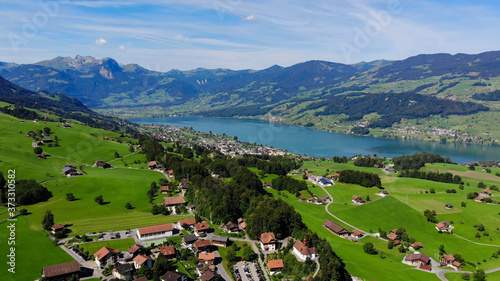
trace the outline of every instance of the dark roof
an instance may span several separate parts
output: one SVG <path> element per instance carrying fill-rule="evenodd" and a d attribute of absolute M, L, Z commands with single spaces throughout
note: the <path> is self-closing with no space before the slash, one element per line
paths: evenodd
<path fill-rule="evenodd" d="M 192 243 L 198 240 L 198 237 L 196 235 L 192 234 L 190 235 L 184 236 L 183 239 L 186 243 Z"/>
<path fill-rule="evenodd" d="M 343 227 L 338 224 L 331 221 L 327 219 L 325 219 L 325 223 L 323 225 L 327 228 L 335 232 L 336 233 L 340 234 L 345 233 L 349 233 L 351 232 L 347 229 Z"/>
<path fill-rule="evenodd" d="M 320 179 L 321 183 L 326 184 L 332 184 L 332 183 L 329 179 L 323 178 Z"/>
<path fill-rule="evenodd" d="M 132 265 L 128 263 L 124 264 L 118 263 L 115 267 L 114 269 L 120 273 L 125 273 L 129 272 L 133 270 L 133 266 Z"/>
<path fill-rule="evenodd" d="M 145 277 L 141 277 L 137 279 L 132 280 L 135 281 L 150 281 Z"/>
<path fill-rule="evenodd" d="M 177 272 L 167 271 L 162 277 L 162 281 L 176 281 L 181 280 L 183 275 L 182 274 Z"/>
<path fill-rule="evenodd" d="M 46 277 L 52 277 L 69 274 L 73 273 L 77 273 L 80 271 L 80 267 L 77 261 L 73 261 L 69 262 L 45 267 L 43 268 L 43 272 L 42 274 Z"/>
<path fill-rule="evenodd" d="M 228 237 L 216 236 L 212 236 L 212 241 L 219 242 L 227 243 L 229 240 L 229 238 Z"/>
<path fill-rule="evenodd" d="M 236 223 L 234 223 L 230 221 L 225 225 L 226 227 L 226 229 L 231 229 L 238 228 L 238 224 Z"/>
<path fill-rule="evenodd" d="M 203 281 L 219 280 L 220 278 L 220 276 L 216 273 L 209 270 L 206 271 L 200 276 L 200 280 Z"/>
<path fill-rule="evenodd" d="M 424 254 L 420 253 L 418 254 L 409 254 L 405 257 L 405 261 L 412 261 L 419 260 L 423 261 L 427 264 L 429 263 L 430 259 L 430 257 Z"/>

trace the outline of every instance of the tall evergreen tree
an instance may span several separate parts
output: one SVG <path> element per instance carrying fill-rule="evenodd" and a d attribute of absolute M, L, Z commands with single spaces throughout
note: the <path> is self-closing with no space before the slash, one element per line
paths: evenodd
<path fill-rule="evenodd" d="M 52 227 L 54 224 L 54 216 L 51 212 L 51 210 L 47 210 L 44 216 L 42 223 L 44 229 L 50 231 Z"/>

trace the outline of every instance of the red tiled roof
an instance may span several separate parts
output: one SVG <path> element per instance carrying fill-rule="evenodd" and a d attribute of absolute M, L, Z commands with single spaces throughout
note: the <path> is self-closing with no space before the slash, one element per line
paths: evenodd
<path fill-rule="evenodd" d="M 179 221 L 179 224 L 181 227 L 185 224 L 190 225 L 194 225 L 196 224 L 196 220 L 194 219 L 189 219 L 185 220 Z"/>
<path fill-rule="evenodd" d="M 138 265 L 141 265 L 148 260 L 152 260 L 153 259 L 147 256 L 141 255 L 139 255 L 137 256 L 132 260 Z"/>
<path fill-rule="evenodd" d="M 202 222 L 200 223 L 196 223 L 194 227 L 196 231 L 204 231 L 210 229 L 210 227 L 208 223 L 206 222 Z"/>
<path fill-rule="evenodd" d="M 363 234 L 362 231 L 361 231 L 357 229 L 354 230 L 350 233 L 354 236 L 359 236 Z"/>
<path fill-rule="evenodd" d="M 284 264 L 282 259 L 279 259 L 275 260 L 269 260 L 267 264 L 268 268 L 271 270 L 276 269 L 280 269 L 284 267 Z"/>
<path fill-rule="evenodd" d="M 50 228 L 54 231 L 56 231 L 64 228 L 64 225 L 62 224 L 58 224 L 51 227 L 53 228 Z"/>
<path fill-rule="evenodd" d="M 101 260 L 103 258 L 107 255 L 110 254 L 114 255 L 118 255 L 120 253 L 116 250 L 111 248 L 106 247 L 102 247 L 101 249 L 94 254 L 94 258 L 95 256 L 97 260 Z"/>
<path fill-rule="evenodd" d="M 215 258 L 215 253 L 207 253 L 203 252 L 205 253 L 199 253 L 198 259 L 201 260 L 207 261 L 214 260 Z"/>
<path fill-rule="evenodd" d="M 160 189 L 161 193 L 163 191 L 168 191 L 169 190 L 169 186 L 161 186 Z"/>
<path fill-rule="evenodd" d="M 174 255 L 176 253 L 175 248 L 173 245 L 168 245 L 170 246 L 164 246 L 160 247 L 160 250 L 161 254 L 165 255 L 166 256 Z"/>
<path fill-rule="evenodd" d="M 413 261 L 420 260 L 428 264 L 430 260 L 430 257 L 424 254 L 420 253 L 421 254 L 409 254 L 405 257 L 405 261 Z"/>
<path fill-rule="evenodd" d="M 207 246 L 211 246 L 211 241 L 209 240 L 200 239 L 198 240 L 197 240 L 194 244 L 196 248 L 207 247 Z"/>
<path fill-rule="evenodd" d="M 172 197 L 164 197 L 163 200 L 164 205 L 174 205 L 185 204 L 186 202 L 183 196 L 176 196 Z"/>
<path fill-rule="evenodd" d="M 303 255 L 310 255 L 315 253 L 316 251 L 316 249 L 314 248 L 308 248 L 302 241 L 298 240 L 296 240 L 296 241 L 294 244 L 294 248 L 295 248 Z"/>
<path fill-rule="evenodd" d="M 157 225 L 145 227 L 138 228 L 139 234 L 142 235 L 160 232 L 171 231 L 173 230 L 173 225 L 171 224 L 160 224 L 162 225 Z"/>
<path fill-rule="evenodd" d="M 263 244 L 275 243 L 276 241 L 276 239 L 274 233 L 270 232 L 266 233 L 262 233 L 260 239 Z"/>
<path fill-rule="evenodd" d="M 414 247 L 420 246 L 418 247 L 423 247 L 423 244 L 421 242 L 418 242 L 414 243 L 409 246 Z"/>
<path fill-rule="evenodd" d="M 444 256 L 443 254 L 442 260 L 446 261 L 447 262 L 451 262 L 455 261 L 455 257 L 453 255 L 449 254 L 445 254 Z"/>
<path fill-rule="evenodd" d="M 422 264 L 420 264 L 419 268 L 424 270 L 431 271 L 432 269 L 432 267 L 428 265 Z"/>
<path fill-rule="evenodd" d="M 44 267 L 43 268 L 42 274 L 46 277 L 48 278 L 72 273 L 77 273 L 80 271 L 80 267 L 77 261 L 72 261 L 66 263 L 58 264 L 50 266 Z"/>
<path fill-rule="evenodd" d="M 130 254 L 134 254 L 137 251 L 141 249 L 146 249 L 143 246 L 136 244 L 132 245 L 128 250 L 128 251 Z"/>

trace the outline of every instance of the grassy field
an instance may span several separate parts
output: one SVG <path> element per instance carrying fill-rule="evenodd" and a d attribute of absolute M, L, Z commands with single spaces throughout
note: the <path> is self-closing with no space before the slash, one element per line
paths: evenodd
<path fill-rule="evenodd" d="M 89 251 L 89 254 L 92 255 L 97 252 L 97 251 L 103 247 L 107 247 L 120 251 L 124 251 L 128 250 L 128 248 L 135 244 L 135 242 L 133 238 L 127 238 L 125 239 L 121 239 L 105 241 L 94 242 L 79 244 L 81 250 L 82 246 L 85 250 L 85 251 Z"/>
<path fill-rule="evenodd" d="M 15 233 L 16 234 L 15 245 L 8 246 L 7 239 L 9 235 L 6 222 L 0 224 L 0 240 L 2 240 L 0 247 L 1 256 L 0 261 L 2 264 L 2 275 L 1 280 L 13 281 L 26 280 L 33 280 L 41 277 L 41 271 L 43 267 L 61 263 L 68 262 L 73 260 L 70 256 L 61 249 L 53 244 L 51 240 L 46 237 L 44 233 L 37 231 L 29 230 L 29 222 L 27 218 L 22 216 L 17 218 Z M 7 256 L 10 247 L 15 247 L 16 261 L 16 267 L 15 274 L 7 272 L 8 267 L 6 264 L 7 260 Z"/>

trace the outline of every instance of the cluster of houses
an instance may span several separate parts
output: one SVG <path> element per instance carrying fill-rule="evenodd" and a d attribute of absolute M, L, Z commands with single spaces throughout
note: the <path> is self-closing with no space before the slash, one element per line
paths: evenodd
<path fill-rule="evenodd" d="M 322 186 L 330 186 L 334 185 L 334 184 L 330 178 L 326 178 L 322 176 L 317 175 L 307 174 L 307 176 L 308 180 L 315 184 Z M 332 179 L 334 177 L 333 175 Z"/>
<path fill-rule="evenodd" d="M 361 196 L 357 195 L 353 195 L 352 198 L 352 202 L 355 204 L 361 205 L 366 203 L 366 202 Z"/>
<path fill-rule="evenodd" d="M 481 191 L 480 191 L 477 197 L 476 196 L 473 200 L 477 202 L 484 202 L 486 198 L 490 198 L 492 195 L 492 193 L 490 189 L 485 189 Z"/>
<path fill-rule="evenodd" d="M 325 196 L 318 197 L 314 194 L 313 193 L 313 198 L 309 198 L 301 197 L 299 199 L 300 202 L 306 201 L 309 203 L 314 203 L 320 205 L 324 203 L 332 202 L 332 199 L 327 195 L 323 195 Z"/>
<path fill-rule="evenodd" d="M 454 226 L 450 225 L 451 224 L 447 221 L 444 221 L 437 223 L 435 226 L 438 231 L 438 232 L 442 232 L 451 233 L 453 232 Z"/>
<path fill-rule="evenodd" d="M 108 163 L 106 162 L 102 159 L 97 159 L 95 162 L 94 166 L 97 167 L 107 169 L 112 168 L 112 166 Z"/>
<path fill-rule="evenodd" d="M 418 267 L 420 269 L 428 271 L 432 270 L 431 258 L 427 255 L 422 253 L 413 253 L 411 254 L 407 254 L 404 258 L 402 262 L 405 264 Z M 450 267 L 455 270 L 462 270 L 462 264 L 456 260 L 454 256 L 450 254 L 444 254 L 441 258 L 439 266 L 444 267 Z"/>

